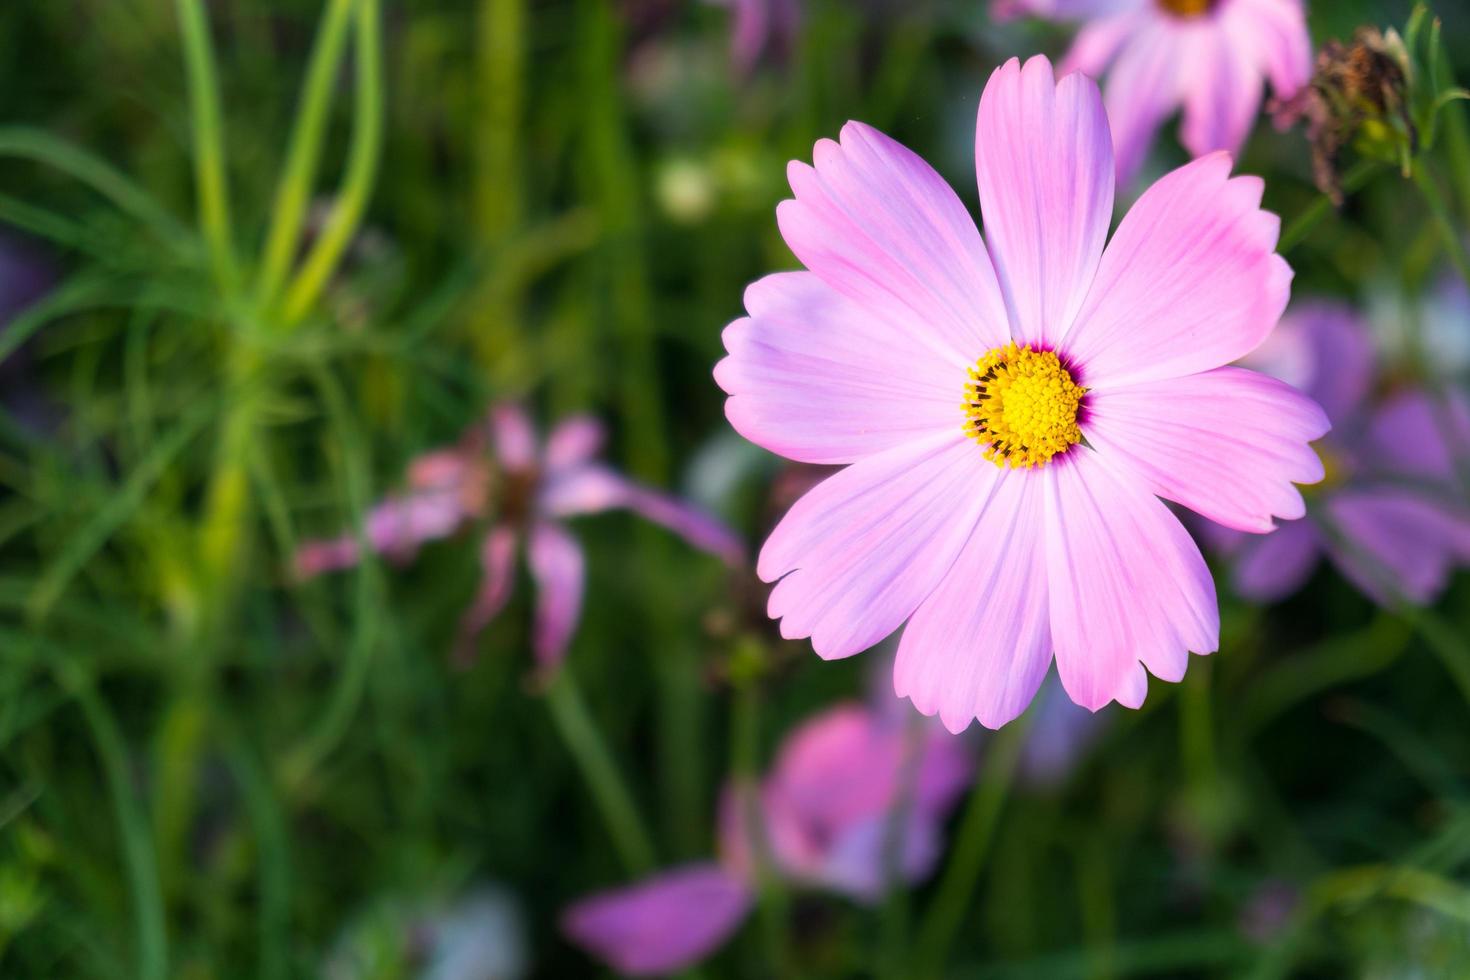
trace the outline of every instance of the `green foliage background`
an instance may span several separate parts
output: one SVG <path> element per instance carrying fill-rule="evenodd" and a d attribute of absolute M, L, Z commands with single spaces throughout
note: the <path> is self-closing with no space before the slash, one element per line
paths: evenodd
<path fill-rule="evenodd" d="M 452 440 L 495 399 L 526 399 L 545 420 L 589 410 L 610 421 L 617 464 L 654 485 L 689 490 L 711 465 L 739 465 L 741 483 L 710 502 L 757 544 L 774 517 L 766 492 L 778 466 L 731 435 L 709 372 L 748 280 L 794 263 L 774 227 L 786 163 L 854 117 L 879 126 L 935 162 L 974 210 L 973 119 L 983 81 L 1004 57 L 1065 50 L 1066 33 L 1032 24 L 992 25 L 980 0 L 810 0 L 797 49 L 742 79 L 729 70 L 727 10 L 684 0 L 239 0 L 197 5 L 189 0 L 11 0 L 0 7 L 0 220 L 55 272 L 55 288 L 0 332 L 6 392 L 36 392 L 53 410 L 48 427 L 0 416 L 0 975 L 24 977 L 315 977 L 347 947 L 375 964 L 365 977 L 415 976 L 398 909 L 499 881 L 524 909 L 535 976 L 583 976 L 596 968 L 557 936 L 556 914 L 572 898 L 633 876 L 541 690 L 529 681 L 527 583 L 466 671 L 449 666 L 454 625 L 479 576 L 472 537 L 432 545 L 408 567 L 380 564 L 300 585 L 287 572 L 297 542 L 353 525 L 417 452 Z M 980 808 L 954 835 L 994 830 L 944 973 L 957 977 L 1291 976 L 1470 976 L 1469 581 L 1462 574 L 1435 611 L 1378 611 L 1327 570 L 1278 608 L 1251 608 L 1223 590 L 1224 646 L 1177 687 L 1155 682 L 1142 712 L 1117 712 L 1085 765 L 1054 791 L 1005 793 L 1003 735 L 982 758 Z M 711 853 L 714 799 L 729 772 L 762 767 L 783 731 L 824 704 L 865 691 L 864 659 L 826 664 L 751 616 L 755 582 L 622 515 L 578 522 L 589 559 L 588 601 L 561 695 L 623 776 L 661 864 Z M 1407 295 L 1403 316 L 1444 268 L 1440 239 L 1413 187 L 1387 170 L 1291 249 L 1298 295 Z M 706 976 L 913 976 L 912 937 L 933 905 L 933 885 L 871 911 L 823 895 L 788 895 L 777 934 L 754 924 L 703 970 Z M 1292 220 L 1320 208 L 1303 137 L 1261 124 L 1239 169 L 1267 176 L 1266 206 Z M 341 267 L 317 277 L 297 258 L 293 213 L 330 243 L 319 205 L 338 194 L 365 207 L 340 233 Z M 1358 23 L 1404 23 L 1405 3 L 1314 3 L 1314 38 L 1347 37 Z M 1254 894 L 1279 881 L 1301 896 L 1286 926 L 1262 943 L 1238 925 Z M 1439 9 L 1461 79 L 1470 74 L 1470 9 L 1455 1 Z M 1431 162 L 1466 209 L 1469 177 L 1450 146 Z M 319 166 L 309 167 L 314 130 L 303 105 L 320 108 Z M 1155 167 L 1182 161 L 1170 133 Z"/>

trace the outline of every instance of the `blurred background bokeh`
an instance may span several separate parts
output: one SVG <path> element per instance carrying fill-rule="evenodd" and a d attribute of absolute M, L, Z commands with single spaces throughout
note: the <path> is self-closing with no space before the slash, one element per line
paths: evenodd
<path fill-rule="evenodd" d="M 719 852 L 728 794 L 788 768 L 780 751 L 799 726 L 844 704 L 897 733 L 926 730 L 892 693 L 884 649 L 831 664 L 777 634 L 748 558 L 789 503 L 822 474 L 756 450 L 729 429 L 711 370 L 748 281 L 796 265 L 775 227 L 786 167 L 853 118 L 879 127 L 932 161 L 974 213 L 973 121 L 984 80 L 1007 57 L 1065 52 L 1072 29 L 1027 18 L 997 23 L 981 0 L 10 0 L 0 5 L 0 976 L 13 977 L 515 978 L 599 975 L 608 968 L 569 940 L 566 910 L 583 897 Z M 933 856 L 876 887 L 758 872 L 759 910 L 697 968 L 704 977 L 1470 977 L 1470 575 L 1455 573 L 1412 596 L 1370 597 L 1331 561 L 1270 600 L 1239 586 L 1228 545 L 1213 552 L 1223 616 L 1222 648 L 1176 685 L 1153 682 L 1144 709 L 1086 715 L 1050 688 L 1016 725 L 955 738 L 964 777 L 932 810 Z M 1287 228 L 1297 297 L 1347 304 L 1373 348 L 1372 397 L 1463 387 L 1470 364 L 1470 305 L 1422 196 L 1390 166 L 1360 172 L 1341 211 L 1325 205 L 1302 130 L 1279 132 L 1262 118 L 1241 160 Z M 520 404 L 539 433 L 582 414 L 607 427 L 603 496 L 552 503 L 509 458 L 484 451 L 487 411 Z M 1470 215 L 1464 108 L 1454 105 L 1426 162 L 1462 232 Z M 1312 2 L 1313 42 L 1408 22 L 1408 2 Z M 520 552 L 487 532 L 514 507 L 553 514 L 580 550 Z M 1470 5 L 1441 0 L 1444 45 L 1460 79 L 1470 79 Z M 1171 123 L 1145 168 L 1146 179 L 1186 161 Z M 555 557 L 585 559 L 580 621 Z M 339 546 L 338 559 L 303 568 L 311 544 Z"/>

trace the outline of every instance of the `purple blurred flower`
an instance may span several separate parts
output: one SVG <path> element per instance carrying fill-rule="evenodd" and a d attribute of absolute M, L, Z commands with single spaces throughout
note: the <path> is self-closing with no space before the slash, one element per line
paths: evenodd
<path fill-rule="evenodd" d="M 1030 14 L 1056 19 L 1085 21 L 1058 74 L 1079 70 L 1097 79 L 1108 73 L 1103 92 L 1113 135 L 1119 184 L 1126 184 L 1137 171 L 1159 127 L 1167 117 L 1182 106 L 1181 142 L 1196 157 L 1218 150 L 1239 154 L 1260 109 L 1267 77 L 1279 99 L 1291 98 L 1309 81 L 1312 69 L 1310 41 L 1301 0 L 993 0 L 992 13 L 999 18 Z"/>
<path fill-rule="evenodd" d="M 1256 538 L 1206 523 L 1199 530 L 1208 543 L 1234 560 L 1234 586 L 1244 597 L 1267 602 L 1288 596 L 1306 581 L 1324 552 L 1356 587 L 1382 604 L 1401 596 L 1419 604 L 1431 601 L 1442 591 L 1453 568 L 1470 560 L 1470 511 L 1457 470 L 1470 454 L 1470 403 L 1459 390 L 1440 395 L 1414 389 L 1402 389 L 1370 407 L 1369 396 L 1376 369 L 1372 338 L 1364 324 L 1346 307 L 1318 303 L 1288 314 L 1273 336 L 1243 362 L 1303 389 L 1323 406 L 1334 426 L 1319 446 L 1328 475 L 1316 492 L 1318 503 L 1303 520 L 1285 522 L 1272 534 Z"/>
<path fill-rule="evenodd" d="M 826 710 L 789 733 L 767 778 L 754 790 L 759 818 L 757 839 L 779 874 L 796 884 L 824 888 L 866 903 L 879 899 L 885 884 L 888 828 L 901 797 L 910 792 L 897 869 L 905 881 L 917 881 L 930 874 L 939 855 L 942 820 L 972 776 L 971 760 L 963 744 L 927 722 L 919 732 L 918 759 L 910 759 L 910 729 L 858 703 L 847 703 Z M 717 948 L 739 927 L 753 900 L 757 849 L 745 824 L 747 795 L 733 785 L 726 788 L 719 814 L 721 861 L 688 865 L 665 871 L 632 886 L 596 894 L 572 905 L 563 916 L 563 929 L 570 939 L 626 975 L 641 976 L 674 972 L 695 963 Z"/>
<path fill-rule="evenodd" d="M 562 524 L 565 518 L 619 508 L 629 509 L 678 533 L 690 543 L 733 564 L 742 560 L 743 550 L 738 538 L 720 522 L 691 506 L 629 480 L 596 459 L 605 437 L 601 424 L 588 416 L 574 416 L 555 427 L 542 446 L 528 416 L 515 404 L 494 407 L 485 423 L 471 429 L 458 446 L 430 451 L 410 465 L 408 493 L 387 499 L 370 510 L 364 534 L 373 551 L 401 562 L 411 559 L 421 544 L 452 535 L 471 522 L 488 518 L 480 549 L 483 578 L 478 594 L 461 620 L 459 653 L 462 658 L 473 652 L 473 640 L 494 620 L 510 598 L 515 577 L 515 557 L 523 543 L 537 592 L 532 648 L 543 670 L 559 665 L 580 616 L 584 574 L 583 551 Z M 306 578 L 357 564 L 360 556 L 358 536 L 349 534 L 303 544 L 294 561 L 299 578 Z"/>
<path fill-rule="evenodd" d="M 1032 708 L 1034 716 L 1021 749 L 1017 770 L 1019 781 L 1035 789 L 1051 789 L 1065 782 L 1102 734 L 1110 716 L 1102 712 L 1092 712 L 1074 703 L 1067 695 L 1056 675 L 1052 673 L 1044 681 Z"/>
<path fill-rule="evenodd" d="M 712 0 L 712 2 L 731 8 L 734 21 L 731 33 L 731 55 L 738 71 L 743 74 L 751 71 L 768 47 L 777 47 L 784 51 L 794 47 L 801 20 L 798 0 Z"/>

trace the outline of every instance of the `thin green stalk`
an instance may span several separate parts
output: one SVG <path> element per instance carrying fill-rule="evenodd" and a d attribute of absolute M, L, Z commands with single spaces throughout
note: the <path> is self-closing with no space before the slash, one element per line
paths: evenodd
<path fill-rule="evenodd" d="M 563 664 L 546 689 L 545 698 L 553 724 L 586 781 L 608 832 L 627 871 L 634 875 L 646 874 L 655 868 L 655 852 L 647 831 L 603 737 L 596 727 L 575 684 L 568 666 Z"/>
<path fill-rule="evenodd" d="M 331 215 L 293 282 L 286 291 L 282 314 L 283 325 L 290 327 L 303 317 L 332 274 L 359 226 L 374 185 L 382 154 L 383 136 L 383 79 L 378 0 L 358 0 L 355 34 L 356 75 L 353 137 L 343 184 L 334 204 Z"/>
<path fill-rule="evenodd" d="M 1301 243 L 1323 218 L 1334 210 L 1333 202 L 1326 194 L 1317 196 L 1313 203 L 1284 228 L 1279 240 L 1278 251 L 1284 255 Z M 1352 194 L 1363 187 L 1384 168 L 1384 164 L 1374 161 L 1362 161 L 1349 170 L 1342 180 L 1341 189 L 1344 195 Z"/>
<path fill-rule="evenodd" d="M 231 732 L 228 739 L 228 759 L 241 793 L 255 838 L 260 910 L 258 918 L 260 951 L 259 976 L 264 980 L 274 980 L 290 976 L 289 956 L 291 872 L 289 835 L 280 801 L 267 775 L 253 751 L 239 732 Z"/>
<path fill-rule="evenodd" d="M 482 242 L 494 248 L 504 243 L 520 225 L 521 211 L 519 147 L 522 114 L 525 49 L 525 0 L 481 0 L 477 14 L 477 44 L 476 61 L 478 96 L 483 116 L 477 131 L 477 155 L 475 181 L 475 207 L 478 233 Z"/>
<path fill-rule="evenodd" d="M 924 742 L 928 729 L 928 720 L 916 711 L 908 713 L 904 734 L 904 751 L 894 802 L 887 817 L 883 845 L 883 866 L 886 894 L 881 922 L 879 949 L 879 974 L 899 978 L 906 975 L 905 949 L 908 937 L 910 909 L 910 893 L 908 885 L 903 879 L 902 870 L 906 832 L 912 818 L 914 799 L 924 755 Z"/>
<path fill-rule="evenodd" d="M 1029 716 L 1023 715 L 995 735 L 985 756 L 984 768 L 971 793 L 957 838 L 934 898 L 922 923 L 915 948 L 916 966 L 913 974 L 918 977 L 939 977 L 945 968 L 955 936 L 967 913 L 1015 773 L 1029 724 Z"/>
<path fill-rule="evenodd" d="M 217 283 L 227 291 L 233 291 L 238 281 L 227 184 L 220 95 L 207 16 L 202 0 L 176 0 L 185 56 L 191 112 L 196 190 L 201 231 L 208 246 Z"/>
<path fill-rule="evenodd" d="M 313 185 L 322 146 L 333 82 L 340 63 L 355 0 L 329 0 L 310 58 L 300 103 L 293 125 L 282 175 L 276 193 L 272 221 L 264 247 L 255 298 L 263 306 L 272 303 L 285 280 L 297 248 Z"/>
<path fill-rule="evenodd" d="M 1420 191 L 1439 231 L 1445 249 L 1460 275 L 1470 286 L 1470 258 L 1455 222 L 1438 186 L 1423 160 L 1418 160 L 1413 167 L 1413 181 Z"/>
<path fill-rule="evenodd" d="M 766 958 L 766 969 L 773 975 L 792 976 L 788 953 L 790 946 L 789 923 L 789 900 L 771 852 L 759 791 L 760 719 L 761 695 L 758 675 L 765 656 L 757 641 L 750 641 L 743 651 L 737 652 L 737 662 L 743 660 L 751 669 L 741 671 L 736 680 L 736 696 L 732 714 L 731 761 L 744 835 L 754 856 L 759 920 Z"/>
<path fill-rule="evenodd" d="M 142 980 L 163 980 L 168 974 L 168 944 L 165 915 L 154 850 L 147 822 L 139 807 L 123 738 L 111 713 L 92 687 L 92 683 L 70 660 L 61 659 L 57 666 L 61 682 L 75 697 L 87 722 L 105 775 L 122 841 L 127 874 L 132 893 L 132 907 L 137 943 L 136 975 Z"/>

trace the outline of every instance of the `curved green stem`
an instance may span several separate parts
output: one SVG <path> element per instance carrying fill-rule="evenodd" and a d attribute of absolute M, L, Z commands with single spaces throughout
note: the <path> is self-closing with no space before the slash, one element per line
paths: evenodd
<path fill-rule="evenodd" d="M 318 164 L 331 97 L 332 84 L 340 61 L 355 0 L 329 0 L 310 58 L 300 104 L 293 126 L 283 171 L 276 193 L 273 218 L 264 248 L 255 299 L 264 307 L 272 302 L 285 279 L 296 251 Z"/>
<path fill-rule="evenodd" d="M 209 249 L 217 283 L 228 292 L 235 288 L 237 279 L 222 133 L 220 95 L 206 13 L 201 0 L 175 0 L 183 39 L 191 111 L 196 189 L 201 230 Z"/>
<path fill-rule="evenodd" d="M 548 686 L 545 698 L 554 725 L 585 779 L 620 857 L 629 873 L 636 875 L 646 874 L 655 868 L 655 851 L 635 805 L 601 734 L 597 729 L 567 667 L 564 663 Z"/>
<path fill-rule="evenodd" d="M 383 143 L 383 81 L 378 0 L 358 0 L 355 34 L 356 80 L 354 130 L 344 181 L 326 225 L 286 293 L 282 313 L 283 325 L 289 327 L 303 317 L 332 274 L 360 224 L 377 175 Z"/>
<path fill-rule="evenodd" d="M 996 734 L 986 754 L 984 771 L 974 786 L 953 848 L 937 891 L 920 929 L 915 949 L 916 962 L 915 977 L 939 977 L 945 967 L 951 946 L 968 910 L 1006 799 L 1025 739 L 1030 716 L 1023 715 Z"/>
<path fill-rule="evenodd" d="M 1334 210 L 1333 200 L 1324 194 L 1318 196 L 1311 205 L 1284 228 L 1279 240 L 1278 251 L 1284 255 L 1301 243 L 1323 218 Z M 1355 166 L 1343 177 L 1341 188 L 1344 195 L 1358 191 L 1383 169 L 1384 165 L 1376 161 L 1362 161 Z"/>
<path fill-rule="evenodd" d="M 1470 256 L 1461 237 L 1462 233 L 1456 226 L 1449 209 L 1433 176 L 1429 172 L 1424 160 L 1414 163 L 1412 178 L 1422 195 L 1440 232 L 1442 242 L 1452 262 L 1466 283 L 1470 285 Z"/>

